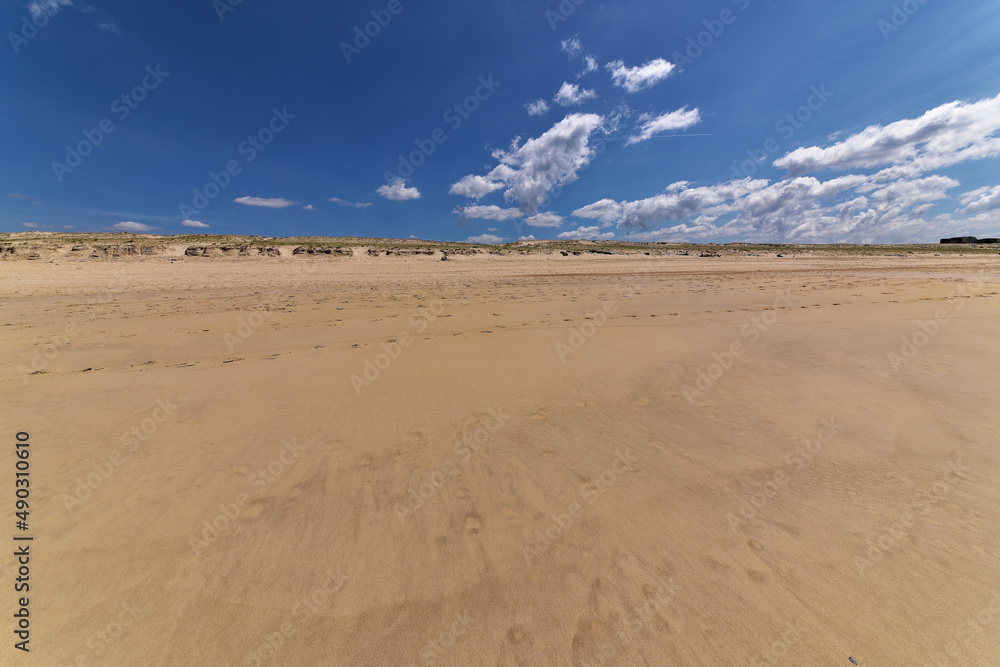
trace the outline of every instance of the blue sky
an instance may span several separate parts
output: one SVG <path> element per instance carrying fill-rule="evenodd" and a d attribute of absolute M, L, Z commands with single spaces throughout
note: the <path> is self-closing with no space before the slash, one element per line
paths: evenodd
<path fill-rule="evenodd" d="M 0 50 L 0 231 L 51 230 L 392 237 L 496 242 L 530 238 L 603 238 L 674 241 L 925 242 L 960 233 L 1000 236 L 1000 0 L 795 2 L 732 0 L 664 2 L 575 0 L 486 3 L 380 0 L 346 3 L 180 0 L 170 3 L 57 0 L 14 0 L 0 6 L 4 43 Z"/>

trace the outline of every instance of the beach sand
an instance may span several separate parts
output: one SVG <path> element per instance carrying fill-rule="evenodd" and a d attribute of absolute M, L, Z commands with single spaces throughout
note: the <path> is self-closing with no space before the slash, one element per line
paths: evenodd
<path fill-rule="evenodd" d="M 14 531 L 15 433 L 31 434 L 31 654 L 13 650 L 13 541 L 0 559 L 9 660 L 44 665 L 845 665 L 1000 665 L 1000 418 L 1000 276 L 996 257 L 571 257 L 545 253 L 527 256 L 328 258 L 0 261 L 0 384 L 3 439 L 0 508 Z"/>

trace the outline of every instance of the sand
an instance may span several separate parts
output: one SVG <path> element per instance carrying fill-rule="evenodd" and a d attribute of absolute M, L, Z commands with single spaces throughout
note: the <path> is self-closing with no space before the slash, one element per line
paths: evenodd
<path fill-rule="evenodd" d="M 28 432 L 31 445 L 31 653 L 14 650 L 13 540 L 0 559 L 7 642 L 0 651 L 6 664 L 92 665 L 851 665 L 1000 665 L 1000 450 L 998 446 L 1000 283 L 998 257 L 567 257 L 544 253 L 528 256 L 222 259 L 153 257 L 108 261 L 73 259 L 0 262 L 0 422 L 3 432 L 0 508 L 14 526 L 15 433 Z"/>

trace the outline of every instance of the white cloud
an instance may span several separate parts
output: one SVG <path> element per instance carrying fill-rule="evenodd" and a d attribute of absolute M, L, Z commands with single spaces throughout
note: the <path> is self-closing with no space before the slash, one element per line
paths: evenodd
<path fill-rule="evenodd" d="M 466 239 L 466 243 L 489 244 L 497 244 L 503 242 L 505 239 L 492 234 L 481 234 L 483 235 L 473 236 Z"/>
<path fill-rule="evenodd" d="M 112 225 L 112 228 L 120 231 L 134 233 L 138 233 L 151 231 L 153 228 L 147 225 L 131 221 L 124 221 Z"/>
<path fill-rule="evenodd" d="M 598 65 L 597 61 L 595 57 L 591 55 L 587 55 L 585 58 L 586 65 L 584 70 L 576 76 L 579 78 L 598 69 Z"/>
<path fill-rule="evenodd" d="M 1000 186 L 987 186 L 952 197 L 951 193 L 962 184 L 950 175 L 932 172 L 961 162 L 1000 157 L 1000 116 L 1000 96 L 973 103 L 956 102 L 942 105 L 916 118 L 868 128 L 826 148 L 812 147 L 795 150 L 774 163 L 789 170 L 789 177 L 779 181 L 744 179 L 702 186 L 679 180 L 652 197 L 629 202 L 602 199 L 574 211 L 573 215 L 613 224 L 633 240 L 654 241 L 709 239 L 738 239 L 752 242 L 857 243 L 935 242 L 940 237 L 959 235 L 996 236 L 1000 226 Z M 847 172 L 824 180 L 799 173 L 815 169 L 835 169 Z M 952 213 L 935 213 L 935 208 L 957 200 L 959 208 Z"/>
<path fill-rule="evenodd" d="M 558 238 L 580 240 L 606 240 L 614 237 L 614 232 L 600 232 L 600 227 L 595 226 L 589 227 L 580 227 L 575 230 L 559 233 Z"/>
<path fill-rule="evenodd" d="M 61 7 L 74 7 L 73 0 L 32 0 L 28 6 L 28 10 L 32 18 L 38 20 L 44 13 L 53 18 L 58 12 Z"/>
<path fill-rule="evenodd" d="M 564 82 L 554 99 L 556 103 L 562 106 L 573 106 L 581 104 L 585 101 L 596 98 L 596 93 L 592 90 L 582 89 L 577 85 Z"/>
<path fill-rule="evenodd" d="M 964 194 L 959 197 L 959 200 L 965 207 L 962 212 L 973 213 L 978 213 L 1000 209 L 1000 186 L 996 186 L 992 188 L 984 187 Z"/>
<path fill-rule="evenodd" d="M 849 175 L 822 182 L 812 177 L 800 177 L 772 183 L 765 180 L 742 179 L 710 186 L 692 187 L 683 182 L 672 185 L 666 193 L 642 200 L 618 202 L 606 199 L 574 211 L 573 215 L 615 223 L 633 239 L 644 241 L 682 240 L 726 237 L 749 241 L 824 242 L 897 242 L 928 239 L 958 223 L 947 219 L 930 224 L 921 217 L 929 211 L 930 203 L 948 198 L 947 190 L 960 185 L 954 179 L 938 175 L 917 179 L 894 179 L 881 172 L 873 176 Z M 715 224 L 724 216 L 731 216 L 724 224 Z"/>
<path fill-rule="evenodd" d="M 517 208 L 504 208 L 494 205 L 483 206 L 475 205 L 477 206 L 458 207 L 453 211 L 460 215 L 462 221 L 469 219 L 479 219 L 497 221 L 507 221 L 517 219 L 523 217 L 522 211 Z"/>
<path fill-rule="evenodd" d="M 234 203 L 250 206 L 279 209 L 289 207 L 295 204 L 296 202 L 281 198 L 264 198 L 245 196 L 234 199 Z"/>
<path fill-rule="evenodd" d="M 563 217 L 550 212 L 539 213 L 526 218 L 525 220 L 525 224 L 535 227 L 550 227 L 555 228 L 560 227 L 564 219 Z"/>
<path fill-rule="evenodd" d="M 330 202 L 336 203 L 341 206 L 352 207 L 360 209 L 365 209 L 373 205 L 372 203 L 360 202 L 354 202 L 334 197 L 329 199 Z"/>
<path fill-rule="evenodd" d="M 589 143 L 590 135 L 601 126 L 603 120 L 601 116 L 593 114 L 570 114 L 539 137 L 530 139 L 521 146 L 516 138 L 508 150 L 497 150 L 492 155 L 501 163 L 484 177 L 481 182 L 492 184 L 502 183 L 505 188 L 504 196 L 507 201 L 516 201 L 522 211 L 529 216 L 537 213 L 538 206 L 543 203 L 552 189 L 575 181 L 579 170 L 589 164 L 595 154 Z M 476 177 L 467 176 L 452 186 L 451 193 L 462 194 L 458 189 L 471 190 L 475 194 L 480 192 L 469 187 Z"/>
<path fill-rule="evenodd" d="M 303 210 L 310 211 L 314 211 L 316 210 L 314 206 L 310 204 L 303 207 Z"/>
<path fill-rule="evenodd" d="M 550 107 L 546 101 L 542 99 L 537 100 L 529 103 L 525 106 L 530 116 L 538 116 L 543 115 L 549 111 Z"/>
<path fill-rule="evenodd" d="M 41 205 L 41 202 L 35 201 L 33 197 L 26 195 L 18 193 L 12 193 L 7 195 L 8 197 L 17 199 L 28 202 L 34 205 Z"/>
<path fill-rule="evenodd" d="M 663 59 L 659 58 L 650 61 L 641 66 L 630 68 L 626 67 L 622 61 L 614 61 L 607 64 L 605 68 L 610 71 L 614 85 L 623 88 L 628 92 L 633 93 L 652 86 L 668 77 L 675 70 L 675 65 Z"/>
<path fill-rule="evenodd" d="M 624 210 L 623 205 L 610 199 L 602 199 L 602 200 L 573 211 L 572 215 L 591 219 L 595 219 L 608 224 L 621 218 Z"/>
<path fill-rule="evenodd" d="M 579 56 L 582 51 L 582 45 L 580 41 L 577 37 L 574 37 L 561 41 L 561 49 L 572 57 Z"/>
<path fill-rule="evenodd" d="M 799 148 L 776 160 L 773 165 L 787 170 L 790 177 L 825 169 L 845 170 L 896 165 L 898 174 L 911 176 L 964 161 L 1000 156 L 1000 137 L 995 136 L 1000 129 L 1000 95 L 974 103 L 951 102 L 928 111 L 918 118 L 901 120 L 885 126 L 874 125 L 831 146 L 824 148 L 815 146 Z"/>
<path fill-rule="evenodd" d="M 121 32 L 117 25 L 113 21 L 107 20 L 100 20 L 95 23 L 95 27 L 109 31 L 118 36 L 121 36 Z"/>
<path fill-rule="evenodd" d="M 690 110 L 685 107 L 678 110 L 655 116 L 644 114 L 639 117 L 640 133 L 629 138 L 626 145 L 630 145 L 650 139 L 660 132 L 675 130 L 686 129 L 700 122 L 700 110 L 697 108 Z"/>
<path fill-rule="evenodd" d="M 413 187 L 407 187 L 403 178 L 395 177 L 391 184 L 382 185 L 375 191 L 385 198 L 394 201 L 402 201 L 419 199 L 421 196 L 419 190 Z"/>
<path fill-rule="evenodd" d="M 181 224 L 182 226 L 192 228 L 209 228 L 209 225 L 199 221 L 191 220 L 184 220 Z"/>
<path fill-rule="evenodd" d="M 500 182 L 493 181 L 478 175 L 467 175 L 451 186 L 449 190 L 449 194 L 458 195 L 477 200 L 477 201 L 487 194 L 503 188 L 504 184 Z"/>
<path fill-rule="evenodd" d="M 21 225 L 23 228 L 30 229 L 35 229 L 39 227 L 38 223 L 26 222 L 22 222 Z"/>
<path fill-rule="evenodd" d="M 534 236 L 533 235 L 529 235 L 527 236 L 523 236 L 519 237 L 518 241 L 529 241 L 536 240 Z"/>

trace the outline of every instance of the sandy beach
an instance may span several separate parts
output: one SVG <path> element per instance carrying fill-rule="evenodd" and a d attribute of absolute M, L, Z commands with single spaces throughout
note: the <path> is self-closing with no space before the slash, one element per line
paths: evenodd
<path fill-rule="evenodd" d="M 108 260 L 73 256 L 0 262 L 0 394 L 4 440 L 0 503 L 5 519 L 14 522 L 16 433 L 31 435 L 31 652 L 21 662 L 44 665 L 852 665 L 1000 665 L 999 448 L 1000 266 L 993 255 L 725 257 L 561 254 L 377 257 L 355 251 L 354 256 L 196 257 L 182 253 Z M 17 569 L 11 546 L 0 559 L 9 640 Z"/>

